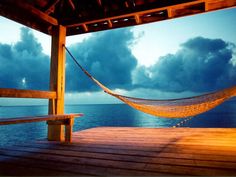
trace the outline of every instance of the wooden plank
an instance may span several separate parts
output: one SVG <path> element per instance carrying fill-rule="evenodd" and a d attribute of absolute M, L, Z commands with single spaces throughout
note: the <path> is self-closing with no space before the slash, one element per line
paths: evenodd
<path fill-rule="evenodd" d="M 74 134 L 79 133 L 79 134 L 83 132 L 107 132 L 111 131 L 118 132 L 129 132 L 142 133 L 149 134 L 150 132 L 153 134 L 160 134 L 157 132 L 168 133 L 172 132 L 175 133 L 181 134 L 186 134 L 186 132 L 190 134 L 195 133 L 202 133 L 206 132 L 215 133 L 222 133 L 224 134 L 228 132 L 233 132 L 235 133 L 236 128 L 191 128 L 187 127 L 173 128 L 163 127 L 165 128 L 149 127 L 96 127 L 94 128 L 86 129 L 82 131 L 76 132 Z"/>
<path fill-rule="evenodd" d="M 184 146 L 178 147 L 180 146 L 171 145 L 167 147 L 161 147 L 157 146 L 153 147 L 137 146 L 128 146 L 125 144 L 119 146 L 114 144 L 115 145 L 105 145 L 77 143 L 71 143 L 70 146 L 61 144 L 48 144 L 47 142 L 41 143 L 26 145 L 28 144 L 18 145 L 27 148 L 38 148 L 43 150 L 46 149 L 64 150 L 80 152 L 102 153 L 124 155 L 130 155 L 140 157 L 138 156 L 153 157 L 163 157 L 180 158 L 187 159 L 210 160 L 216 160 L 221 161 L 236 162 L 236 151 L 227 151 L 224 149 L 215 150 L 207 149 L 206 146 L 202 146 L 200 150 L 197 146 Z M 178 156 L 175 155 L 178 154 Z"/>
<path fill-rule="evenodd" d="M 55 7 L 57 4 L 58 2 L 59 4 L 60 0 L 55 0 L 51 1 L 51 4 L 47 5 L 49 6 L 44 10 L 44 13 L 49 14 L 54 11 Z M 50 3 L 50 2 L 49 2 L 49 3 Z"/>
<path fill-rule="evenodd" d="M 72 173 L 86 173 L 90 175 L 172 175 L 236 175 L 236 162 L 235 137 L 236 129 L 212 128 L 208 129 L 174 128 L 166 129 L 162 128 L 158 129 L 152 128 L 130 128 L 124 127 L 113 128 L 107 127 L 90 129 L 74 133 L 73 140 L 77 141 L 70 144 L 47 142 L 38 142 L 34 144 L 24 144 L 11 147 L 4 147 L 0 148 L 0 157 L 17 158 L 20 166 L 29 159 L 32 163 L 31 167 L 40 162 L 40 168 L 48 168 L 50 165 L 50 170 L 58 168 L 63 171 L 67 171 L 71 170 Z M 222 144 L 225 136 L 230 146 Z M 206 143 L 209 140 L 210 145 Z M 217 140 L 215 134 L 220 141 Z M 54 164 L 52 168 L 50 164 Z M 173 136 L 176 132 L 176 137 Z M 230 136 L 232 136 L 230 143 Z"/>
<path fill-rule="evenodd" d="M 65 49 L 63 46 L 65 45 L 66 29 L 66 28 L 60 25 L 56 27 L 53 27 L 52 32 L 53 30 L 52 37 L 52 45 L 51 56 L 50 77 L 50 90 L 52 91 L 56 91 L 57 94 L 57 98 L 54 102 L 54 100 L 49 100 L 49 114 L 64 114 L 64 105 L 65 83 Z M 64 141 L 64 126 L 62 125 L 55 125 L 49 124 L 48 127 L 48 140 Z"/>
<path fill-rule="evenodd" d="M 0 118 L 0 125 L 16 124 L 25 123 L 35 122 L 46 121 L 52 120 L 55 121 L 69 119 L 73 119 L 75 117 L 80 117 L 84 115 L 80 113 L 76 113 L 78 114 L 71 114 L 55 115 L 46 115 L 40 116 L 26 117 L 10 118 L 3 118 L 5 119 Z"/>
<path fill-rule="evenodd" d="M 136 24 L 140 24 L 141 22 L 140 16 L 138 15 L 133 16 L 135 17 Z"/>
<path fill-rule="evenodd" d="M 107 153 L 105 152 L 101 153 L 90 152 L 72 151 L 68 149 L 61 150 L 51 149 L 32 148 L 24 147 L 12 147 L 8 148 L 0 148 L 2 150 L 12 151 L 11 150 L 17 151 L 28 152 L 37 153 L 39 152 L 45 154 L 64 156 L 67 156 L 68 158 L 73 157 L 83 158 L 94 159 L 111 160 L 128 162 L 147 163 L 156 164 L 173 165 L 177 165 L 175 164 L 186 166 L 190 166 L 207 167 L 225 169 L 236 169 L 236 159 L 234 159 L 234 161 L 227 162 L 229 161 L 221 161 L 221 159 L 217 160 L 207 159 L 209 160 L 203 159 L 197 159 L 192 156 L 189 158 L 170 157 L 150 156 L 141 156 L 125 155 L 114 153 Z"/>
<path fill-rule="evenodd" d="M 56 92 L 54 91 L 49 91 L 33 90 L 29 90 L 17 89 L 1 88 L 0 89 L 0 97 L 4 97 L 19 98 L 32 98 L 49 99 L 54 99 L 58 96 L 56 96 Z"/>
<path fill-rule="evenodd" d="M 224 8 L 225 7 L 235 6 L 236 2 L 235 0 L 206 0 L 206 10 L 209 11 L 220 9 Z"/>
<path fill-rule="evenodd" d="M 212 174 L 217 175 L 215 174 L 222 175 L 235 175 L 236 173 L 236 172 L 233 168 L 235 164 L 229 168 L 225 169 L 224 166 L 221 168 L 210 167 L 206 168 L 205 167 L 197 166 L 193 163 L 192 162 L 193 166 L 190 164 L 186 166 L 186 164 L 179 164 L 177 163 L 172 165 L 168 164 L 157 164 L 151 162 L 153 161 L 145 162 L 137 162 L 123 161 L 107 159 L 92 158 L 88 158 L 71 156 L 66 156 L 65 154 L 61 155 L 49 154 L 41 153 L 39 150 L 37 153 L 27 152 L 27 158 L 35 159 L 36 161 L 41 160 L 58 162 L 62 163 L 71 164 L 86 165 L 90 166 L 105 167 L 114 169 L 118 169 L 133 170 L 147 172 L 155 172 L 160 174 L 163 173 L 177 174 L 194 175 L 210 175 Z M 15 150 L 10 150 L 12 151 L 7 151 L 3 153 L 6 155 L 16 157 L 22 157 L 22 152 L 19 152 Z M 219 163 L 217 167 L 220 165 Z"/>
<path fill-rule="evenodd" d="M 97 3 L 100 5 L 98 6 L 102 6 L 102 0 L 97 0 Z"/>
<path fill-rule="evenodd" d="M 169 138 L 174 137 L 176 138 L 181 137 L 185 137 L 191 139 L 196 139 L 196 138 L 200 139 L 205 136 L 205 134 L 209 133 L 209 139 L 212 138 L 216 138 L 217 136 L 224 135 L 223 137 L 226 138 L 232 138 L 232 137 L 236 138 L 236 133 L 234 132 L 224 132 L 226 133 L 220 132 L 210 132 L 212 131 L 207 132 L 193 133 L 195 132 L 188 133 L 190 132 L 182 132 L 181 133 L 169 131 L 164 131 L 162 132 L 169 133 Z M 163 134 L 159 134 L 159 132 L 153 132 L 147 133 L 137 132 L 133 134 L 132 133 L 134 132 L 130 131 L 131 133 L 127 132 L 113 131 L 111 129 L 111 132 L 115 132 L 120 134 L 119 135 L 118 137 L 117 134 L 109 133 L 109 131 L 105 132 L 98 132 L 100 133 L 95 136 L 100 136 L 109 135 L 109 137 L 116 137 L 123 138 L 121 137 L 128 138 L 137 137 L 141 137 L 144 135 L 151 138 L 153 137 L 164 138 L 168 138 Z M 93 133 L 95 132 L 86 132 L 82 131 L 81 133 L 77 134 L 74 135 L 77 136 L 87 135 L 89 137 L 93 137 Z M 179 130 L 181 131 L 181 129 Z M 221 139 L 223 139 L 222 137 Z"/>
<path fill-rule="evenodd" d="M 171 143 L 171 141 L 168 142 L 168 141 L 161 143 L 155 143 L 157 142 L 151 143 L 145 142 L 144 140 L 140 142 L 134 141 L 136 142 L 123 141 L 115 140 L 114 139 L 109 141 L 110 140 L 99 140 L 95 139 L 91 140 L 83 140 L 85 139 L 79 141 L 82 143 L 92 144 L 107 144 L 111 145 L 114 144 L 114 140 L 116 142 L 116 146 L 117 145 L 127 144 L 127 146 L 138 146 L 142 145 L 147 148 L 148 147 L 157 147 L 159 146 L 164 148 L 166 145 L 167 143 L 169 147 L 169 143 L 177 145 L 180 146 L 186 145 L 184 146 L 193 145 L 200 146 L 205 145 L 203 146 L 213 147 L 216 149 L 224 149 L 230 151 L 234 151 L 236 147 L 235 145 L 224 145 L 224 143 L 216 143 L 218 142 L 210 143 L 206 142 L 208 141 L 202 142 L 173 142 Z M 74 141 L 74 139 L 71 140 Z M 216 146 L 218 147 L 215 147 Z"/>
<path fill-rule="evenodd" d="M 68 2 L 73 11 L 76 9 L 74 4 L 72 0 L 68 0 Z"/>
<path fill-rule="evenodd" d="M 98 176 L 105 175 L 128 175 L 126 174 L 133 175 L 140 175 L 138 176 L 147 175 L 164 175 L 169 174 L 171 173 L 167 173 L 149 172 L 147 171 L 145 172 L 137 170 L 113 168 L 105 166 L 99 166 L 99 164 L 90 165 L 81 163 L 79 161 L 71 162 L 69 158 L 64 157 L 60 157 L 60 156 L 52 158 L 42 155 L 42 158 L 39 158 L 37 154 L 35 158 L 34 154 L 27 154 L 30 156 L 25 156 L 20 153 L 8 151 L 3 154 L 0 155 L 0 160 L 1 164 L 9 163 L 13 163 L 12 168 L 13 170 L 15 165 L 16 166 L 26 166 L 25 168 L 27 171 L 27 166 L 32 167 L 44 168 L 58 171 L 54 174 L 56 174 L 59 172 L 71 172 L 69 173 L 74 174 L 81 175 L 79 174 L 90 175 L 100 175 Z M 18 175 L 17 171 L 12 170 L 12 174 Z"/>
<path fill-rule="evenodd" d="M 89 30 L 87 25 L 86 24 L 82 24 L 82 26 L 85 32 L 88 32 Z"/>
<path fill-rule="evenodd" d="M 140 129 L 134 128 L 129 128 L 123 127 L 125 128 L 97 128 L 89 130 L 85 130 L 78 133 L 74 133 L 74 136 L 80 136 L 84 138 L 85 139 L 91 139 L 93 138 L 102 140 L 105 139 L 110 140 L 108 139 L 113 139 L 117 138 L 118 140 L 143 141 L 148 142 L 152 142 L 152 140 L 156 140 L 155 143 L 158 143 L 162 141 L 168 141 L 173 140 L 173 138 L 176 140 L 181 139 L 181 141 L 186 141 L 186 142 L 194 140 L 195 142 L 200 141 L 211 140 L 215 142 L 222 142 L 229 141 L 233 139 L 236 139 L 236 133 L 235 128 L 226 128 L 228 129 L 220 128 L 215 128 L 211 129 L 203 128 L 205 129 L 200 129 L 192 128 L 194 129 L 184 128 L 138 128 Z M 208 137 L 206 139 L 205 137 L 207 133 Z M 103 137 L 104 138 L 99 138 L 99 137 Z M 168 136 L 165 135 L 168 134 Z"/>
<path fill-rule="evenodd" d="M 71 176 L 82 175 L 86 175 L 87 174 L 76 173 L 72 173 L 74 172 L 53 169 L 45 169 L 46 165 L 44 165 L 44 168 L 40 168 L 39 166 L 35 166 L 35 164 L 36 163 L 31 161 L 31 163 L 28 162 L 18 158 L 15 158 L 15 160 L 19 160 L 15 163 L 11 162 L 5 162 L 1 163 L 0 168 L 0 175 L 3 176 Z M 19 166 L 19 162 L 23 162 L 20 164 Z M 1 159 L 3 157 L 1 156 L 0 156 Z M 33 163 L 34 165 L 32 165 Z M 12 158 L 11 159 L 12 161 Z M 15 170 L 12 170 L 13 169 Z"/>
<path fill-rule="evenodd" d="M 1 162 L 0 169 L 0 175 L 21 176 L 56 176 L 56 175 L 60 176 L 64 176 L 87 175 L 93 175 L 90 173 L 85 173 L 87 172 L 81 170 L 77 170 L 76 166 L 72 164 L 69 166 L 66 164 L 58 162 L 56 163 L 52 161 L 47 161 L 39 159 L 36 161 L 33 159 L 22 156 L 16 157 L 18 156 L 9 156 L 6 154 L 0 154 L 0 164 Z"/>
<path fill-rule="evenodd" d="M 235 156 L 236 152 L 235 153 L 235 148 L 230 148 L 230 149 L 220 146 L 197 145 L 180 145 L 172 144 L 167 146 L 163 145 L 154 145 L 156 146 L 145 145 L 145 143 L 142 144 L 144 145 L 131 145 L 127 143 L 118 143 L 120 144 L 112 143 L 101 143 L 79 142 L 79 140 L 77 140 L 78 146 L 86 148 L 96 147 L 98 151 L 99 150 L 105 148 L 108 152 L 117 151 L 117 149 L 121 149 L 121 151 L 128 151 L 131 153 L 138 154 L 141 150 L 159 153 L 162 152 L 170 153 L 168 152 L 175 153 L 184 153 L 197 155 L 200 154 L 204 155 L 209 154 L 214 155 L 214 154 L 231 156 L 229 155 Z M 73 139 L 74 144 L 73 145 L 77 142 Z"/>
<path fill-rule="evenodd" d="M 117 138 L 121 141 L 127 141 L 125 140 L 135 141 L 139 141 L 138 138 L 140 138 L 140 141 L 151 142 L 152 142 L 151 139 L 158 140 L 160 140 L 155 143 L 158 143 L 163 142 L 170 141 L 171 137 L 173 139 L 182 138 L 181 142 L 182 141 L 189 141 L 189 142 L 194 140 L 195 142 L 199 141 L 204 142 L 202 141 L 206 141 L 206 140 L 202 138 L 205 136 L 196 136 L 192 135 L 192 137 L 177 135 L 175 138 L 174 135 L 170 135 L 170 136 L 168 139 L 164 136 L 157 136 L 159 137 L 152 135 L 154 136 L 145 136 L 149 139 L 148 140 L 144 140 L 141 135 L 139 136 L 131 136 L 125 137 L 121 135 L 121 137 Z M 83 138 L 88 139 L 93 139 L 106 138 L 102 140 L 116 139 L 117 137 L 117 135 L 112 136 L 108 134 L 103 135 L 98 135 L 86 134 L 88 136 L 80 135 L 74 135 L 74 137 L 79 137 L 83 136 Z M 215 135 L 217 136 L 210 136 L 207 140 L 209 141 L 220 142 L 224 142 L 224 143 L 228 142 L 232 142 L 232 138 L 236 139 L 236 135 L 231 135 L 231 138 L 229 135 L 224 137 L 225 138 L 218 138 L 216 137 L 220 135 Z"/>
<path fill-rule="evenodd" d="M 207 139 L 204 138 L 204 136 L 198 137 L 190 137 L 180 136 L 175 138 L 171 137 L 168 139 L 164 137 L 152 137 L 146 136 L 146 139 L 145 139 L 141 137 L 134 136 L 132 140 L 132 137 L 125 138 L 127 137 L 118 137 L 120 138 L 114 137 L 109 137 L 109 135 L 99 136 L 95 135 L 94 137 L 90 136 L 74 136 L 75 141 L 76 143 L 76 139 L 80 139 L 81 144 L 82 143 L 88 143 L 107 144 L 111 144 L 111 146 L 115 140 L 117 146 L 118 145 L 122 145 L 122 143 L 126 143 L 130 146 L 141 146 L 139 145 L 146 146 L 153 146 L 153 147 L 157 146 L 161 147 L 166 146 L 167 143 L 169 146 L 173 144 L 180 146 L 195 145 L 199 145 L 203 146 L 204 145 L 210 147 L 208 148 L 214 147 L 220 149 L 224 148 L 228 150 L 234 150 L 235 147 L 236 149 L 236 144 L 234 143 L 236 140 L 236 136 L 228 137 L 223 138 L 211 137 Z"/>
<path fill-rule="evenodd" d="M 191 158 L 196 157 L 197 159 L 201 159 L 205 160 L 213 158 L 214 159 L 221 159 L 221 161 L 235 161 L 236 157 L 236 152 L 235 150 L 231 151 L 228 151 L 223 148 L 216 150 L 215 151 L 216 147 L 215 146 L 213 150 L 206 147 L 208 146 L 201 146 L 201 148 L 197 148 L 199 147 L 194 145 L 190 146 L 185 146 L 169 145 L 164 147 L 158 146 L 145 146 L 127 146 L 127 144 L 120 145 L 116 145 L 114 142 L 113 145 L 105 144 L 102 145 L 98 144 L 80 143 L 82 142 L 77 143 L 73 142 L 69 148 L 66 144 L 65 147 L 63 144 L 57 145 L 58 144 L 53 144 L 53 146 L 41 142 L 40 144 L 22 145 L 24 147 L 34 147 L 42 149 L 48 148 L 51 149 L 67 150 L 87 152 L 94 152 L 117 154 L 125 155 L 146 156 L 154 157 L 158 156 L 163 157 L 171 156 L 171 157 L 175 156 L 176 152 L 178 154 L 184 158 Z M 207 154 L 208 156 L 205 155 Z M 221 158 L 224 157 L 226 158 Z"/>

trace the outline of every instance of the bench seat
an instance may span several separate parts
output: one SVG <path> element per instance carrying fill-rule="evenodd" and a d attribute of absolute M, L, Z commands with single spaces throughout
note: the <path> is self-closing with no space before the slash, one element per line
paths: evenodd
<path fill-rule="evenodd" d="M 65 141 L 67 142 L 71 142 L 72 132 L 74 120 L 74 118 L 83 116 L 83 114 L 81 113 L 70 113 L 72 114 L 54 115 L 50 115 L 36 116 L 26 117 L 8 118 L 0 118 L 0 125 L 5 125 L 16 124 L 27 123 L 36 122 L 47 121 L 47 123 L 52 125 L 54 124 L 61 125 L 65 125 Z"/>
<path fill-rule="evenodd" d="M 80 117 L 84 115 L 81 113 L 77 113 L 75 114 L 71 114 L 55 115 L 47 115 L 39 116 L 25 117 L 9 118 L 0 118 L 0 125 L 16 124 L 25 123 L 35 122 L 46 121 L 50 121 L 48 120 L 52 121 L 61 120 L 71 119 L 76 117 Z"/>

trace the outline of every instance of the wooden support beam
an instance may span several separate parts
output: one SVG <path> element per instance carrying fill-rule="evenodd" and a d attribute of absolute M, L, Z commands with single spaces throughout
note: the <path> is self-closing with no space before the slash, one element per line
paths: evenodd
<path fill-rule="evenodd" d="M 68 0 L 68 2 L 74 12 L 75 8 L 76 9 L 74 4 L 72 0 Z"/>
<path fill-rule="evenodd" d="M 70 24 L 66 25 L 65 26 L 69 28 L 71 27 L 75 27 L 80 26 L 84 24 L 98 23 L 110 20 L 110 21 L 119 19 L 124 18 L 128 18 L 128 17 L 137 15 L 141 16 L 145 14 L 158 12 L 161 11 L 167 10 L 169 8 L 180 8 L 184 6 L 195 5 L 195 4 L 199 4 L 204 2 L 204 0 L 196 0 L 196 1 L 184 3 L 176 5 L 172 5 L 167 7 L 160 7 L 146 10 L 135 12 L 133 12 L 121 15 L 114 16 L 110 17 L 107 17 L 99 19 L 93 20 L 77 23 Z"/>
<path fill-rule="evenodd" d="M 32 90 L 28 90 L 16 89 L 12 89 L 0 88 L 0 97 L 4 97 L 17 98 L 32 98 L 49 99 L 54 99 L 58 96 L 56 96 L 56 92 L 54 91 L 48 91 Z"/>
<path fill-rule="evenodd" d="M 140 24 L 141 23 L 141 19 L 140 19 L 139 15 L 135 15 L 134 17 L 135 17 L 136 24 Z"/>
<path fill-rule="evenodd" d="M 64 26 L 58 25 L 60 26 L 54 26 L 52 30 L 52 44 L 51 57 L 50 78 L 50 90 L 52 91 L 56 91 L 57 95 L 57 100 L 56 98 L 55 103 L 53 100 L 49 100 L 49 114 L 64 114 L 64 103 L 65 81 L 65 50 L 63 46 L 65 45 L 66 28 Z M 56 125 L 50 124 L 48 126 L 48 140 L 53 140 L 62 141 L 64 136 L 64 126 L 60 125 Z"/>
<path fill-rule="evenodd" d="M 113 26 L 111 20 L 108 20 L 108 24 L 109 28 L 112 28 Z"/>
<path fill-rule="evenodd" d="M 161 20 L 165 20 L 171 18 L 176 18 L 184 16 L 197 14 L 199 13 L 203 13 L 206 11 L 211 11 L 219 9 L 230 8 L 236 6 L 236 0 L 196 0 L 194 1 L 186 2 L 172 5 L 164 7 L 150 8 L 152 9 L 143 10 L 135 12 L 130 12 L 130 13 L 113 16 L 97 19 L 79 22 L 77 23 L 66 24 L 65 26 L 66 26 L 68 31 L 67 35 L 73 35 L 83 33 L 90 32 L 89 28 L 88 31 L 81 31 L 75 30 L 73 29 L 79 26 L 98 23 L 103 23 L 107 21 L 109 25 L 108 25 L 107 29 L 120 27 L 122 27 L 125 25 L 114 25 L 108 22 L 110 22 L 121 19 L 126 18 L 128 18 L 132 16 L 135 17 L 136 24 L 139 24 L 148 23 L 144 20 L 142 20 L 142 16 L 146 14 L 158 13 L 159 12 L 163 11 L 167 11 L 169 17 L 165 18 L 161 19 Z M 150 22 L 159 21 L 160 21 L 159 17 L 155 20 L 150 20 Z M 103 28 L 96 28 L 98 29 L 94 31 L 107 30 Z M 191 7 L 195 7 L 196 9 L 192 11 Z M 140 22 L 139 20 L 137 17 L 140 17 Z M 196 8 L 199 5 L 199 9 Z M 180 13 L 175 13 L 178 11 Z M 186 13 L 181 13 L 184 12 Z"/>
<path fill-rule="evenodd" d="M 209 11 L 209 4 L 206 0 L 205 5 L 205 11 Z"/>
<path fill-rule="evenodd" d="M 50 28 L 50 26 L 41 22 L 39 22 L 33 18 L 32 17 L 29 13 L 25 12 L 22 11 L 24 10 L 18 9 L 17 10 L 8 5 L 3 4 L 2 5 L 0 1 L 0 16 L 3 16 L 7 18 L 17 22 L 25 25 L 29 27 L 40 31 L 46 34 L 50 34 L 49 26 Z"/>
<path fill-rule="evenodd" d="M 44 10 L 44 13 L 49 14 L 53 12 L 55 8 L 56 4 L 61 0 L 53 0 L 55 1 Z"/>
<path fill-rule="evenodd" d="M 236 0 L 205 0 L 205 7 L 206 11 L 218 10 L 219 9 L 225 8 L 232 7 L 236 5 Z"/>
<path fill-rule="evenodd" d="M 7 0 L 3 0 L 1 1 L 0 2 L 0 15 L 25 25 L 31 28 L 36 29 L 42 32 L 47 34 L 51 34 L 51 26 L 58 25 L 58 20 L 50 16 L 36 8 L 31 5 L 21 2 L 23 1 Z"/>
<path fill-rule="evenodd" d="M 37 17 L 43 21 L 48 23 L 52 25 L 58 25 L 58 23 L 57 19 L 54 18 L 41 11 L 34 7 L 30 5 L 25 3 L 26 4 L 22 3 L 17 3 L 17 1 L 14 1 L 17 5 L 19 8 L 24 9 L 24 11 L 30 12 L 30 14 L 31 14 L 36 17 Z"/>
<path fill-rule="evenodd" d="M 15 8 L 14 11 L 9 12 L 13 15 L 14 15 L 13 12 L 17 12 L 19 11 L 21 12 L 17 14 L 20 15 L 24 15 L 25 13 L 32 16 L 30 17 L 32 18 L 36 18 L 41 20 L 42 21 L 51 25 L 58 25 L 58 23 L 57 19 L 54 18 L 43 12 L 31 5 L 27 3 L 23 3 L 20 1 L 10 0 L 6 0 L 8 1 L 3 1 L 1 4 L 2 6 L 13 7 L 17 8 L 17 11 Z"/>
<path fill-rule="evenodd" d="M 88 28 L 86 24 L 82 24 L 82 26 L 85 32 L 88 32 Z"/>
<path fill-rule="evenodd" d="M 125 3 L 125 7 L 128 8 L 129 8 L 129 5 L 127 1 L 123 2 Z"/>
<path fill-rule="evenodd" d="M 102 1 L 101 0 L 97 0 L 98 5 L 101 6 L 102 6 Z"/>
<path fill-rule="evenodd" d="M 172 18 L 173 17 L 172 8 L 167 8 L 168 18 Z"/>

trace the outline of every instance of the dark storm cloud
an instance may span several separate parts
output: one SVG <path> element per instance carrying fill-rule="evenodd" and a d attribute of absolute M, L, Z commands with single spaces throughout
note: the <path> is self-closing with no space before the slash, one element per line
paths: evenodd
<path fill-rule="evenodd" d="M 10 45 L 8 44 L 0 44 L 0 72 L 1 70 L 0 79 L 0 87 L 11 88 L 18 88 L 25 89 L 23 88 L 34 89 L 42 89 L 47 90 L 49 87 L 49 57 L 42 52 L 42 47 L 40 43 L 35 38 L 30 30 L 26 28 L 21 28 L 21 37 L 19 41 L 15 44 Z"/>
<path fill-rule="evenodd" d="M 235 45 L 226 42 L 220 39 L 209 39 L 201 37 L 197 37 L 189 40 L 181 45 L 182 48 L 174 54 L 169 54 L 165 56 L 161 57 L 157 63 L 150 67 L 139 67 L 134 73 L 134 84 L 138 87 L 154 88 L 159 89 L 165 91 L 173 91 L 175 92 L 186 91 L 203 92 L 223 88 L 230 86 L 235 85 L 236 81 L 236 69 L 233 63 L 233 50 L 235 50 Z"/>
<path fill-rule="evenodd" d="M 69 47 L 71 51 L 82 65 L 98 79 L 111 88 L 122 88 L 126 89 L 131 87 L 132 80 L 131 75 L 132 70 L 136 68 L 137 62 L 134 56 L 133 56 L 129 47 L 132 43 L 134 38 L 132 32 L 128 29 L 123 29 L 121 30 L 114 30 L 105 32 L 95 33 L 89 38 L 81 43 L 75 44 Z M 47 90 L 49 87 L 49 71 L 50 63 L 49 56 L 43 54 L 41 45 L 33 35 L 31 30 L 25 28 L 21 28 L 21 39 L 16 43 L 11 45 L 9 44 L 0 44 L 0 68 L 1 72 L 0 79 L 0 87 L 12 88 L 35 89 L 43 89 Z M 67 91 L 95 91 L 100 89 L 95 84 L 90 81 L 88 77 L 83 74 L 76 66 L 69 56 L 67 54 L 66 73 L 66 87 Z"/>
<path fill-rule="evenodd" d="M 233 59 L 233 53 L 236 49 L 235 45 L 224 41 L 220 39 L 210 39 L 199 37 L 191 39 L 181 45 L 181 49 L 174 54 L 169 54 L 160 58 L 157 63 L 150 67 L 141 66 L 137 67 L 137 61 L 129 48 L 135 40 L 132 32 L 128 29 L 119 29 L 99 33 L 95 33 L 89 38 L 80 43 L 74 44 L 68 47 L 82 66 L 83 66 L 96 78 L 111 89 L 119 88 L 129 90 L 140 88 L 156 89 L 162 91 L 180 92 L 184 91 L 201 92 L 209 91 L 227 87 L 236 84 L 236 58 Z M 43 53 L 41 45 L 33 35 L 31 31 L 26 28 L 21 28 L 21 39 L 15 44 L 0 44 L 0 87 L 13 88 L 41 89 L 46 90 L 49 88 L 49 57 Z M 67 54 L 66 73 L 66 87 L 67 91 L 95 91 L 100 90 L 88 77 L 84 75 Z"/>
<path fill-rule="evenodd" d="M 131 88 L 132 78 L 131 72 L 136 68 L 137 62 L 136 58 L 133 56 L 129 47 L 133 43 L 134 39 L 133 33 L 128 29 L 118 29 L 114 30 L 92 34 L 94 35 L 81 43 L 75 44 L 69 47 L 74 56 L 77 58 L 79 63 L 85 68 L 97 79 L 107 86 L 111 88 L 120 88 L 127 89 Z M 75 65 L 71 59 L 69 55 L 67 55 L 67 91 L 78 91 L 99 90 L 99 88 L 86 77 Z"/>

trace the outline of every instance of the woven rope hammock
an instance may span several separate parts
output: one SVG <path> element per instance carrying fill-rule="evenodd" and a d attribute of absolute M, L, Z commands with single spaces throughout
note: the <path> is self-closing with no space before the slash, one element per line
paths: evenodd
<path fill-rule="evenodd" d="M 178 99 L 158 100 L 144 99 L 124 96 L 115 93 L 106 87 L 97 80 L 82 67 L 77 61 L 66 47 L 65 48 L 69 54 L 75 62 L 86 75 L 102 89 L 107 93 L 119 99 L 130 106 L 138 110 L 148 114 L 161 117 L 174 118 L 184 118 L 197 115 L 212 109 L 227 100 L 235 96 L 236 96 L 236 86 L 225 89 L 219 91 L 206 94 L 198 96 Z"/>

